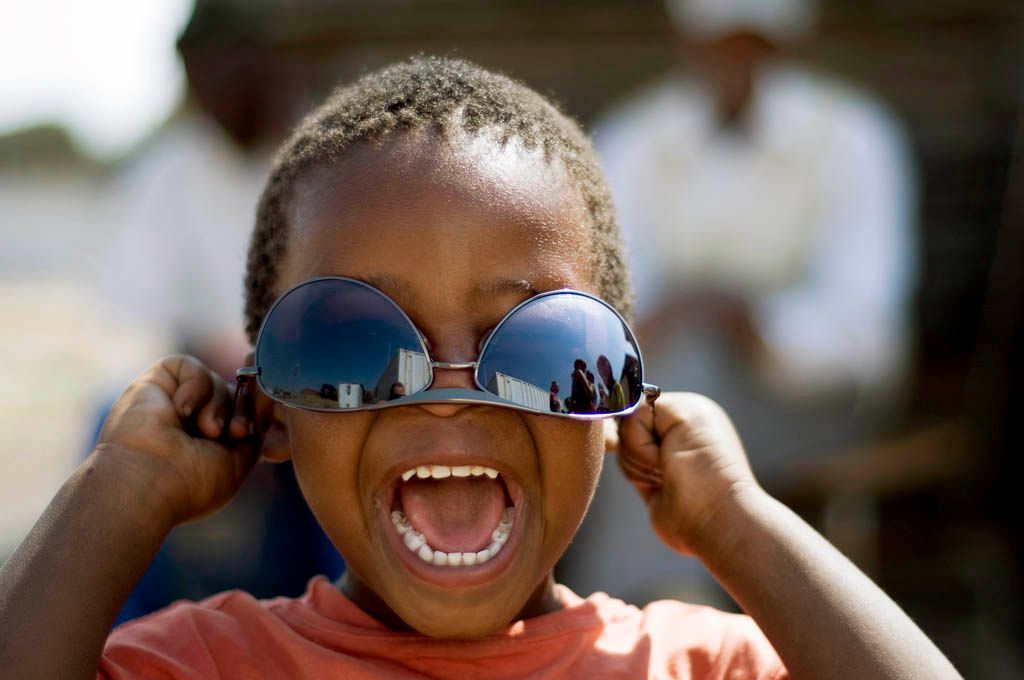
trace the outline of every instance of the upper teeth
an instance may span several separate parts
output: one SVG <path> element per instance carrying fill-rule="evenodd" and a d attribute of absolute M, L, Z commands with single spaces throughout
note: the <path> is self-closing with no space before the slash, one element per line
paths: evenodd
<path fill-rule="evenodd" d="M 453 476 L 458 477 L 481 476 L 485 475 L 491 479 L 497 478 L 499 473 L 495 470 L 489 467 L 474 465 L 453 466 L 437 465 L 422 465 L 415 468 L 411 468 L 402 473 L 401 477 L 404 482 L 415 476 L 420 479 L 432 478 L 437 479 L 442 479 Z"/>

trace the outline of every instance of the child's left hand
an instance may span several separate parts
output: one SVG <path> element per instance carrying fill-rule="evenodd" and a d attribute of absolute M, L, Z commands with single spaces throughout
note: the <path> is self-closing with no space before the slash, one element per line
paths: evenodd
<path fill-rule="evenodd" d="M 700 538 L 713 530 L 714 520 L 724 505 L 737 501 L 741 493 L 761 490 L 753 476 L 744 449 L 730 420 L 721 407 L 710 399 L 698 393 L 664 393 L 657 399 L 654 418 L 646 405 L 619 423 L 618 437 L 608 436 L 609 450 L 618 450 L 619 467 L 637 489 L 647 504 L 654 530 L 665 544 L 681 554 L 699 556 Z M 660 446 L 651 432 L 656 423 Z"/>

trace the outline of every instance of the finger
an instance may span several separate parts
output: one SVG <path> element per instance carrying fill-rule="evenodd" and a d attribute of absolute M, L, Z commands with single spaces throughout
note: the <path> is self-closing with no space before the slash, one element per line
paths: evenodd
<path fill-rule="evenodd" d="M 658 486 L 662 485 L 662 477 L 659 471 L 641 465 L 631 460 L 629 457 L 619 455 L 619 461 L 620 467 L 631 481 L 642 482 L 653 485 Z"/>
<path fill-rule="evenodd" d="M 231 448 L 233 455 L 234 466 L 236 478 L 239 483 L 251 472 L 260 458 L 260 447 L 258 442 L 254 436 L 246 436 L 238 442 L 232 444 Z"/>
<path fill-rule="evenodd" d="M 660 481 L 661 476 L 661 472 L 659 468 L 645 464 L 634 457 L 625 452 L 620 452 L 619 455 L 625 465 L 640 474 L 655 478 Z"/>
<path fill-rule="evenodd" d="M 237 480 L 243 478 L 260 459 L 260 443 L 258 437 L 254 435 L 248 434 L 232 442 L 225 447 L 232 453 Z"/>
<path fill-rule="evenodd" d="M 187 419 L 204 407 L 209 400 L 213 397 L 215 386 L 212 373 L 196 358 L 187 356 L 177 356 L 161 361 L 160 366 L 177 386 L 170 397 L 180 417 Z"/>
<path fill-rule="evenodd" d="M 181 415 L 179 405 L 172 401 L 180 385 L 177 377 L 182 356 L 170 356 L 162 359 L 150 366 L 132 381 L 119 398 L 119 402 L 127 400 L 138 399 L 148 402 L 155 399 L 162 404 L 164 400 L 172 402 L 172 407 Z"/>
<path fill-rule="evenodd" d="M 212 382 L 212 393 L 209 399 L 202 407 L 197 416 L 197 423 L 203 436 L 213 439 L 219 436 L 223 426 L 229 396 L 226 384 L 220 377 L 210 373 L 210 378 Z"/>
<path fill-rule="evenodd" d="M 687 430 L 690 422 L 696 419 L 699 414 L 706 410 L 706 405 L 715 403 L 709 399 L 696 393 L 680 392 L 663 393 L 659 399 L 654 402 L 653 408 L 648 409 L 652 419 L 652 425 L 662 440 L 675 428 L 681 425 Z"/>
<path fill-rule="evenodd" d="M 646 467 L 655 468 L 659 467 L 660 461 L 659 446 L 652 433 L 653 419 L 649 409 L 641 408 L 628 417 L 621 420 L 619 430 L 620 444 L 619 453 L 624 456 L 634 458 Z"/>
<path fill-rule="evenodd" d="M 653 494 L 658 489 L 655 485 L 648 481 L 636 477 L 628 464 L 624 464 L 624 460 L 622 456 L 616 456 L 620 470 L 627 479 L 632 484 L 646 504 L 648 504 Z"/>
<path fill-rule="evenodd" d="M 211 461 L 219 459 L 227 461 L 228 465 L 218 465 L 216 474 L 213 481 L 217 488 L 216 496 L 226 502 L 235 494 L 239 486 L 252 469 L 259 458 L 259 447 L 255 437 L 249 436 L 233 442 L 226 446 L 213 439 L 200 439 L 194 440 L 201 458 Z"/>
<path fill-rule="evenodd" d="M 228 440 L 244 438 L 251 433 L 251 418 L 253 397 L 251 389 L 247 389 L 244 383 L 236 384 L 227 386 L 229 399 L 226 417 L 230 414 L 231 420 L 227 434 Z"/>

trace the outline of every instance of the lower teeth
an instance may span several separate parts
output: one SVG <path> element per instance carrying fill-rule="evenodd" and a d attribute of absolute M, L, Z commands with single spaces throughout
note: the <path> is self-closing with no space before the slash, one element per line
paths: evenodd
<path fill-rule="evenodd" d="M 448 553 L 431 548 L 422 533 L 416 531 L 402 511 L 394 510 L 391 514 L 391 519 L 398 533 L 402 537 L 407 548 L 425 562 L 439 566 L 469 566 L 485 562 L 495 556 L 508 540 L 514 521 L 514 508 L 508 507 L 503 511 L 501 520 L 491 535 L 492 541 L 488 547 L 475 552 Z"/>

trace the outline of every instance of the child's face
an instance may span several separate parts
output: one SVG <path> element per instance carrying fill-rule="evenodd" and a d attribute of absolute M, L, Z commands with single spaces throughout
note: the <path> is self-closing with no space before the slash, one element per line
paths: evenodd
<path fill-rule="evenodd" d="M 603 452 L 602 425 L 485 406 L 437 404 L 346 414 L 312 412 L 275 405 L 272 437 L 290 448 L 299 482 L 314 513 L 349 565 L 347 592 L 371 613 L 394 624 L 394 616 L 429 636 L 476 637 L 551 606 L 550 573 L 579 525 L 595 487 Z M 383 145 L 359 144 L 332 166 L 306 174 L 293 197 L 288 250 L 276 293 L 316 276 L 339 275 L 365 280 L 395 298 L 427 338 L 433 360 L 450 362 L 474 361 L 483 336 L 516 304 L 540 292 L 570 287 L 596 293 L 585 207 L 562 166 L 512 142 L 503 147 L 483 136 L 444 142 L 428 134 L 396 134 Z M 515 520 L 508 541 L 491 560 L 470 566 L 438 566 L 425 562 L 407 548 L 390 518 L 393 509 L 403 509 L 417 529 L 452 552 L 470 552 L 485 547 L 503 507 L 513 507 Z M 498 482 L 485 476 L 402 482 L 402 471 L 429 464 L 486 466 L 501 472 Z M 433 387 L 474 387 L 471 370 L 436 370 Z"/>

